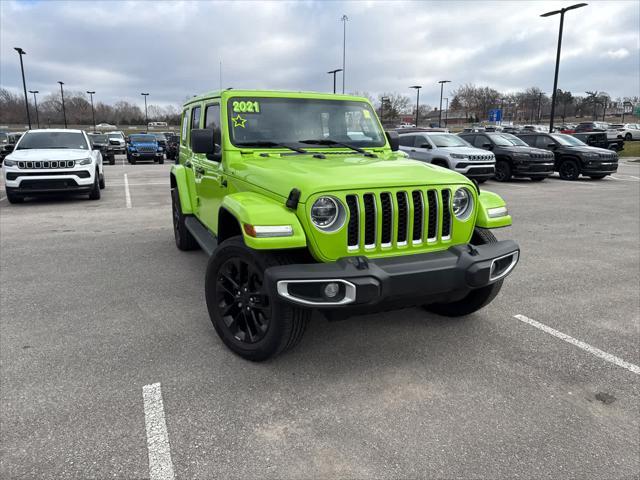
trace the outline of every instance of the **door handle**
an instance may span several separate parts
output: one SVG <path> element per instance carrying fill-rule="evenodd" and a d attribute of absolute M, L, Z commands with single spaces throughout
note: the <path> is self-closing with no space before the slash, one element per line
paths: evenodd
<path fill-rule="evenodd" d="M 414 149 L 409 150 L 412 152 L 416 152 L 416 150 Z"/>

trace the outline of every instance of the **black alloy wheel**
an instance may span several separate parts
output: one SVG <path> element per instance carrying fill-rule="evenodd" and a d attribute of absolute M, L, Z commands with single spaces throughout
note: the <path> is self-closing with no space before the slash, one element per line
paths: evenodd
<path fill-rule="evenodd" d="M 236 340 L 248 344 L 253 344 L 263 339 L 269 327 L 272 313 L 269 298 L 265 291 L 263 283 L 263 273 L 240 257 L 234 257 L 229 259 L 221 266 L 216 283 L 216 296 L 218 300 L 218 311 L 223 320 L 226 327 Z"/>
<path fill-rule="evenodd" d="M 578 166 L 576 162 L 572 160 L 566 160 L 561 163 L 559 168 L 559 172 L 561 179 L 566 180 L 577 180 L 580 174 Z"/>
<path fill-rule="evenodd" d="M 505 182 L 510 180 L 512 176 L 511 169 L 510 165 L 505 161 L 497 161 L 495 168 L 495 180 L 499 182 Z"/>

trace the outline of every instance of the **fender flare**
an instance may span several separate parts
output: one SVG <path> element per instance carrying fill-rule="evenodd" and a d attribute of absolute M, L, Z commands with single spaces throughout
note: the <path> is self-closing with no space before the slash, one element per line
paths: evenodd
<path fill-rule="evenodd" d="M 275 249 L 306 248 L 307 244 L 305 232 L 295 212 L 285 206 L 284 201 L 280 202 L 256 192 L 238 192 L 224 196 L 221 208 L 226 210 L 235 217 L 240 225 L 244 241 L 247 246 L 254 249 Z M 285 226 L 292 226 L 292 234 L 285 236 L 278 236 L 257 238 L 248 234 L 246 226 Z"/>
<path fill-rule="evenodd" d="M 483 190 L 478 197 L 478 212 L 476 220 L 476 226 L 482 228 L 487 228 L 487 229 L 504 227 L 512 225 L 512 219 L 506 208 L 506 202 L 498 194 Z M 501 215 L 495 217 L 496 213 L 500 213 L 504 213 Z M 491 212 L 495 216 L 489 216 Z M 503 211 L 496 209 L 504 209 Z"/>
<path fill-rule="evenodd" d="M 173 165 L 171 169 L 170 178 L 171 188 L 176 188 L 178 191 L 182 213 L 185 214 L 193 214 L 194 211 L 191 202 L 191 197 L 189 194 L 189 190 L 187 180 L 187 173 L 185 167 L 182 165 Z"/>

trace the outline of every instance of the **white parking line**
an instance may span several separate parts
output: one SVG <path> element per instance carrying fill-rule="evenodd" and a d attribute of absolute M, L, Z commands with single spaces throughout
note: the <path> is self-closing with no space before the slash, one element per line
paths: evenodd
<path fill-rule="evenodd" d="M 598 357 L 634 373 L 640 375 L 640 366 L 628 362 L 618 357 L 603 351 L 588 344 L 534 320 L 519 314 L 513 317 L 517 319 L 556 337 L 561 339 Z"/>
<path fill-rule="evenodd" d="M 175 478 L 166 424 L 160 383 L 156 383 L 143 386 L 143 395 L 149 466 L 149 475 L 151 480 L 172 480 Z"/>
<path fill-rule="evenodd" d="M 131 186 L 135 186 L 156 185 L 167 185 L 169 184 L 166 181 L 162 182 L 155 182 L 137 183 L 129 182 L 128 185 Z M 110 182 L 108 186 L 122 186 L 126 184 L 124 183 L 114 182 Z"/>
<path fill-rule="evenodd" d="M 0 201 L 2 201 L 7 198 L 4 196 L 0 198 Z"/>
<path fill-rule="evenodd" d="M 126 203 L 126 207 L 128 208 L 132 208 L 131 197 L 129 188 L 128 177 L 126 173 L 125 172 L 124 177 L 125 195 Z"/>
<path fill-rule="evenodd" d="M 637 183 L 640 179 L 640 178 L 632 175 L 622 174 L 618 174 L 616 175 L 610 175 L 610 176 L 613 180 L 624 181 L 632 182 Z M 625 178 L 620 178 L 620 175 L 626 177 L 631 177 L 631 179 Z"/>

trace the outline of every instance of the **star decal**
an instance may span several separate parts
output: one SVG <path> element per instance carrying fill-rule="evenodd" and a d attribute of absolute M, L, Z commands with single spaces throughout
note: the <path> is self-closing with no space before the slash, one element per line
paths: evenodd
<path fill-rule="evenodd" d="M 238 127 L 245 128 L 245 124 L 247 120 L 240 116 L 240 114 L 239 113 L 236 117 L 232 117 L 233 125 L 234 127 Z"/>

